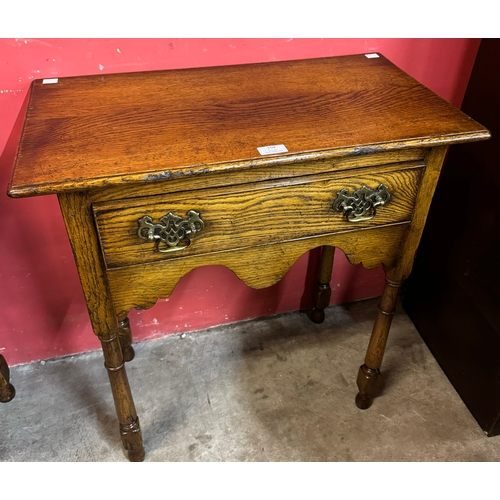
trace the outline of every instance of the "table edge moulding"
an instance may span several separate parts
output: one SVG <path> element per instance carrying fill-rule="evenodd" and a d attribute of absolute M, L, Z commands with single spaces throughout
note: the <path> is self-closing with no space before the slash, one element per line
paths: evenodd
<path fill-rule="evenodd" d="M 348 56 L 228 66 L 75 77 L 33 81 L 11 137 L 18 149 L 1 163 L 13 171 L 8 191 L 10 197 L 57 194 L 76 262 L 94 333 L 99 337 L 114 398 L 124 450 L 131 461 L 142 461 L 145 454 L 137 415 L 124 364 L 134 358 L 128 311 L 152 307 L 158 299 L 168 297 L 180 279 L 192 269 L 207 265 L 225 265 L 250 287 L 265 288 L 279 281 L 301 255 L 321 246 L 319 273 L 312 293 L 314 306 L 308 317 L 321 324 L 329 301 L 334 248 L 339 246 L 351 263 L 371 268 L 383 264 L 387 279 L 363 365 L 358 370 L 356 405 L 366 410 L 380 391 L 380 368 L 399 288 L 410 272 L 447 149 L 452 144 L 489 139 L 490 132 L 405 73 L 380 54 Z"/>

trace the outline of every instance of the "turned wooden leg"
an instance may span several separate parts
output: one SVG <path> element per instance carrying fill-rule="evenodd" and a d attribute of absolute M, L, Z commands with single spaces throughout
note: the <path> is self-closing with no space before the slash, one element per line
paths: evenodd
<path fill-rule="evenodd" d="M 115 405 L 119 421 L 120 433 L 124 448 L 127 453 L 129 460 L 135 462 L 142 461 L 145 455 L 144 451 L 139 423 L 126 372 L 122 350 L 118 336 L 115 336 L 109 339 L 100 338 L 104 355 L 105 363 L 111 385 Z"/>
<path fill-rule="evenodd" d="M 357 381 L 359 392 L 356 397 L 355 401 L 358 408 L 362 409 L 366 409 L 370 407 L 374 396 L 379 392 L 381 379 L 380 369 L 391 323 L 395 308 L 401 281 L 393 281 L 386 276 L 386 282 L 383 294 L 379 305 L 377 317 L 374 326 L 365 358 L 365 362 L 359 369 Z"/>
<path fill-rule="evenodd" d="M 317 280 L 313 289 L 313 307 L 308 316 L 314 323 L 322 323 L 325 318 L 324 309 L 330 304 L 331 292 L 330 283 L 332 275 L 333 262 L 335 247 L 331 246 L 323 246 L 321 252 L 320 263 Z"/>
<path fill-rule="evenodd" d="M 119 340 L 123 354 L 124 360 L 127 362 L 132 360 L 135 356 L 135 352 L 132 346 L 132 341 L 131 330 L 129 320 L 127 316 L 118 317 L 118 330 Z"/>
<path fill-rule="evenodd" d="M 4 357 L 0 354 L 0 402 L 6 403 L 12 400 L 15 396 L 15 391 L 14 387 L 10 382 L 10 372 L 9 367 Z"/>
<path fill-rule="evenodd" d="M 130 461 L 142 461 L 145 454 L 138 419 L 125 368 L 120 335 L 125 339 L 130 339 L 130 330 L 126 331 L 129 322 L 125 322 L 126 316 L 122 317 L 123 324 L 119 329 L 108 282 L 92 210 L 92 200 L 87 192 L 71 192 L 58 195 L 61 208 L 76 262 L 93 330 L 100 339 L 118 418 L 121 438 Z M 123 340 L 123 349 L 126 350 L 128 340 Z"/>

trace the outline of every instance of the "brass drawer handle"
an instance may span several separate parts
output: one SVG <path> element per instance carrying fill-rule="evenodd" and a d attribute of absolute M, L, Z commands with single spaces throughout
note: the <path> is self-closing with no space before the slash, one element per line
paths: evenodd
<path fill-rule="evenodd" d="M 155 251 L 163 253 L 178 251 L 182 250 L 188 247 L 191 242 L 190 238 L 194 236 L 204 228 L 204 223 L 199 213 L 190 209 L 187 213 L 188 219 L 184 220 L 180 217 L 170 212 L 166 215 L 160 218 L 159 223 L 154 223 L 150 216 L 144 216 L 138 220 L 139 227 L 138 232 L 138 236 L 142 239 L 155 242 Z"/>
<path fill-rule="evenodd" d="M 380 184 L 376 190 L 373 190 L 364 185 L 353 193 L 353 195 L 349 195 L 348 190 L 343 189 L 337 193 L 337 197 L 333 203 L 332 207 L 334 211 L 342 212 L 348 222 L 359 222 L 372 219 L 376 214 L 376 207 L 380 205 L 384 205 L 390 201 L 391 195 L 386 185 Z"/>

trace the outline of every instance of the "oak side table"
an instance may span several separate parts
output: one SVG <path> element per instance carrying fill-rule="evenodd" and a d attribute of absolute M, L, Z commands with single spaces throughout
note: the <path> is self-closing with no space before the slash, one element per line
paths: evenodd
<path fill-rule="evenodd" d="M 321 268 L 314 292 L 316 306 L 309 317 L 321 323 L 328 300 L 334 246 L 342 249 L 352 264 L 361 263 L 368 268 L 383 264 L 387 279 L 363 366 L 359 367 L 357 407 L 368 408 L 377 392 L 383 354 L 399 287 L 409 274 L 446 151 L 451 144 L 487 139 L 490 135 L 486 129 L 413 79 L 379 54 L 361 55 L 233 66 L 34 80 L 12 137 L 19 143 L 15 157 L 9 160 L 14 169 L 8 192 L 12 198 L 57 193 L 94 330 L 101 342 L 119 422 L 121 438 L 129 459 L 136 462 L 145 458 L 140 428 L 124 365 L 134 357 L 127 313 L 133 308 L 144 309 L 169 296 L 182 275 L 202 265 L 225 265 L 250 287 L 263 288 L 277 283 L 304 252 L 322 246 Z"/>

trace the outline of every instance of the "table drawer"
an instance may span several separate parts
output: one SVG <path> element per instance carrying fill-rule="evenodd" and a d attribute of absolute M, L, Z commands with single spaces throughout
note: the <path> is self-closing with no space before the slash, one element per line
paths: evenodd
<path fill-rule="evenodd" d="M 399 170 L 381 169 L 332 178 L 327 176 L 313 176 L 272 183 L 261 183 L 206 190 L 99 203 L 92 205 L 105 263 L 108 269 L 261 245 L 312 237 L 408 221 L 411 219 L 423 165 L 413 164 Z"/>

